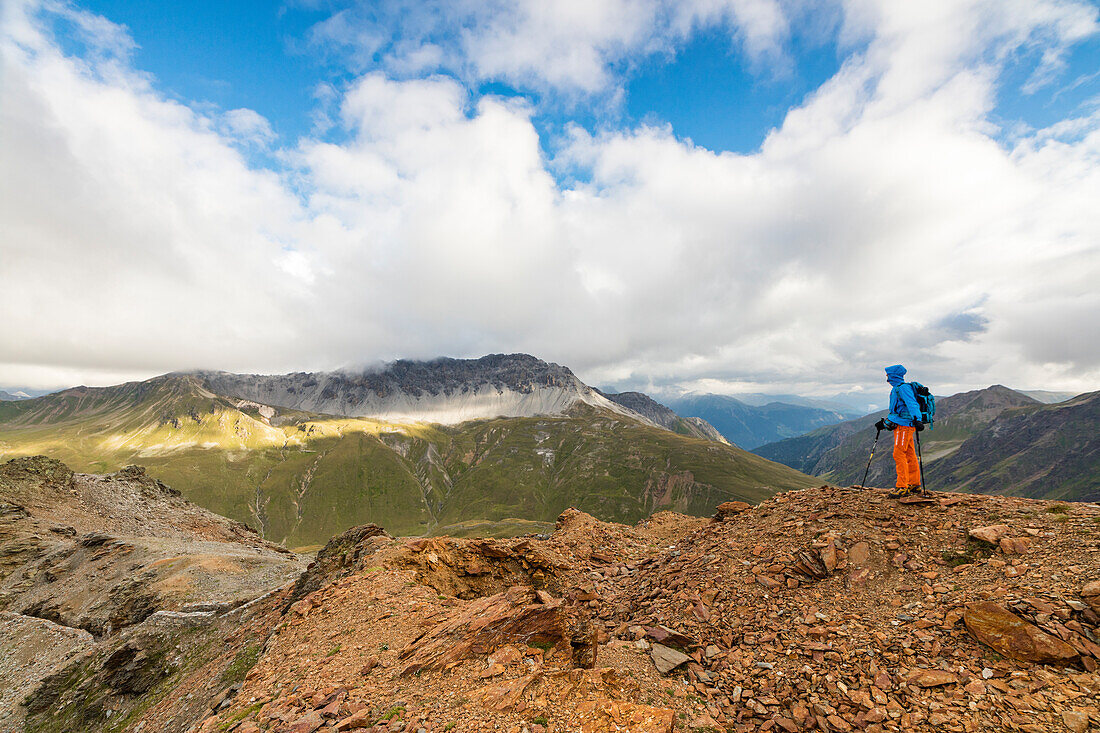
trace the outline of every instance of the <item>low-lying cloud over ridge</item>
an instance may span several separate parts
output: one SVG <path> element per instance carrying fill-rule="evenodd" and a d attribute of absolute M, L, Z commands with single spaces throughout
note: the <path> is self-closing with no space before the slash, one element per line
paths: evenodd
<path fill-rule="evenodd" d="M 1029 83 L 1042 84 L 1071 45 L 1098 32 L 1096 7 L 1060 0 L 912 4 L 858 0 L 842 3 L 842 34 L 851 50 L 838 73 L 788 115 L 753 154 L 718 153 L 693 145 L 660 125 L 592 132 L 577 126 L 545 153 L 527 101 L 470 94 L 468 79 L 497 78 L 572 95 L 609 92 L 614 59 L 683 37 L 699 19 L 649 38 L 600 40 L 606 18 L 565 14 L 533 23 L 529 6 L 503 29 L 476 25 L 452 47 L 426 50 L 423 79 L 386 67 L 365 71 L 332 99 L 332 132 L 279 145 L 267 121 L 250 110 L 211 111 L 169 100 L 132 62 L 125 30 L 64 3 L 13 2 L 0 9 L 0 231 L 0 383 L 32 385 L 106 381 L 192 367 L 264 372 L 330 368 L 367 359 L 526 351 L 570 366 L 588 383 L 652 389 L 706 387 L 829 393 L 880 382 L 882 364 L 900 361 L 944 391 L 998 382 L 1054 389 L 1094 389 L 1100 380 L 1100 289 L 1100 102 L 1043 130 L 1000 131 L 991 115 L 1003 65 L 1016 52 L 1041 49 L 1045 61 Z M 755 59 L 781 53 L 787 6 L 763 1 L 713 6 Z M 485 44 L 534 42 L 547 25 L 596 54 L 588 73 L 561 71 L 539 55 L 515 67 L 487 62 Z M 51 30 L 59 21 L 79 29 L 86 51 L 66 54 Z M 736 8 L 780 13 L 754 32 Z M 256 163 L 255 146 L 268 149 L 275 168 Z M 337 21 L 316 31 L 332 37 Z"/>

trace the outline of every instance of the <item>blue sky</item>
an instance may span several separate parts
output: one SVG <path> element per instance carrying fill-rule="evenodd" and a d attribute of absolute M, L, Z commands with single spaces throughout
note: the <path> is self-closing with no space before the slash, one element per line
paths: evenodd
<path fill-rule="evenodd" d="M 592 129 L 670 124 L 676 135 L 715 151 L 750 152 L 758 148 L 768 131 L 781 124 L 788 111 L 835 74 L 846 56 L 863 51 L 863 45 L 841 47 L 835 34 L 821 28 L 821 19 L 803 19 L 804 27 L 793 26 L 781 64 L 752 62 L 724 27 L 701 28 L 671 49 L 644 53 L 621 62 L 623 100 L 609 105 L 605 97 L 561 102 L 543 91 L 490 80 L 470 84 L 477 92 L 522 96 L 541 104 L 536 120 L 545 139 L 570 122 Z M 266 117 L 282 140 L 289 141 L 314 133 L 312 116 L 318 84 L 345 86 L 365 67 L 350 68 L 343 56 L 326 51 L 310 38 L 312 29 L 332 14 L 325 4 L 279 4 L 261 1 L 235 2 L 144 3 L 121 0 L 90 0 L 79 5 L 127 28 L 135 43 L 134 65 L 152 74 L 159 90 L 189 105 L 213 104 L 223 109 L 250 108 Z M 1023 91 L 1042 57 L 1042 47 L 1022 48 L 1014 53 L 998 85 L 995 118 L 1009 134 L 1019 123 L 1042 128 L 1094 104 L 1100 89 L 1100 38 L 1093 37 L 1072 45 L 1062 67 L 1040 89 Z M 826 19 L 826 30 L 837 21 Z"/>
<path fill-rule="evenodd" d="M 1100 382 L 1100 340 L 1075 336 L 1095 330 L 1100 237 L 1094 201 L 1100 182 L 1100 12 L 1091 0 L 936 0 L 920 5 L 884 0 L 833 0 L 810 7 L 785 0 L 357 1 L 139 3 L 99 0 L 73 4 L 12 0 L 0 16 L 6 101 L 0 112 L 0 226 L 19 235 L 5 239 L 0 305 L 16 326 L 0 338 L 0 383 L 36 387 L 109 382 L 191 367 L 262 371 L 334 367 L 391 358 L 525 351 L 572 366 L 589 382 L 668 392 L 693 390 L 831 394 L 878 387 L 881 363 L 909 363 L 933 383 L 964 388 L 1001 382 L 1024 388 L 1083 389 Z M 899 271 L 900 253 L 932 263 L 916 272 Z M 104 287 L 83 287 L 90 272 Z"/>

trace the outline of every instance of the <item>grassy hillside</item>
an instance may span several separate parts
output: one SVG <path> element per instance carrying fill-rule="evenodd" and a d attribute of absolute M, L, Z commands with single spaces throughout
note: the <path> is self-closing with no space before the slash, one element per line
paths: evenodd
<path fill-rule="evenodd" d="M 758 501 L 782 490 L 814 486 L 814 479 L 731 446 L 679 435 L 584 405 L 567 416 L 485 420 L 453 426 L 401 425 L 288 411 L 215 395 L 190 376 L 170 376 L 108 388 L 78 388 L 38 399 L 0 404 L 0 458 L 47 453 L 80 471 L 106 472 L 136 462 L 201 506 L 259 528 L 267 538 L 298 548 L 321 545 L 332 535 L 358 523 L 375 522 L 398 534 L 426 534 L 457 526 L 476 531 L 530 531 L 532 524 L 550 522 L 571 505 L 605 519 L 633 522 L 660 508 L 707 515 L 718 502 L 730 499 Z"/>

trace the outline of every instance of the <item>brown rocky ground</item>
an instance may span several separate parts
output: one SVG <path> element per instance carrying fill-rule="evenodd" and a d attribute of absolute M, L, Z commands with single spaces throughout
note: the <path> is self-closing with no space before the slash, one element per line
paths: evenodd
<path fill-rule="evenodd" d="M 502 540 L 440 538 L 396 541 L 375 528 L 358 528 L 332 541 L 290 593 L 263 652 L 228 705 L 195 725 L 194 731 L 305 733 L 362 729 L 419 732 L 492 730 L 512 733 L 703 730 L 764 731 L 1086 731 L 1100 728 L 1100 638 L 1100 506 L 942 493 L 926 503 L 902 504 L 886 498 L 885 491 L 823 487 L 784 494 L 754 507 L 730 504 L 711 522 L 665 513 L 633 527 L 603 523 L 574 511 L 564 513 L 554 534 Z"/>

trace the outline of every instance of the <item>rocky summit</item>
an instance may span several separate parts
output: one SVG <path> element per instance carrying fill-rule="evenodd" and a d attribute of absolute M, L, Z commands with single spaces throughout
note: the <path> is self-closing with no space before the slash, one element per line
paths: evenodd
<path fill-rule="evenodd" d="M 356 526 L 331 539 L 306 569 L 244 528 L 193 507 L 135 467 L 108 477 L 82 476 L 49 459 L 19 459 L 0 470 L 5 522 L 0 527 L 7 609 L 0 622 L 6 730 L 314 733 L 318 731 L 670 732 L 675 731 L 1075 731 L 1100 729 L 1100 506 L 946 492 L 894 502 L 883 489 L 823 487 L 780 493 L 760 503 L 724 502 L 709 519 L 661 511 L 631 526 L 604 522 L 572 508 L 560 515 L 553 532 L 509 538 L 395 537 L 377 525 Z M 218 562 L 238 567 L 229 586 L 203 574 Z M 89 582 L 87 591 L 65 580 L 75 567 Z M 173 538 L 192 536 L 192 549 L 155 543 Z M 125 560 L 134 564 L 126 583 L 113 568 Z"/>
<path fill-rule="evenodd" d="M 1100 725 L 1100 638 L 1100 506 L 945 493 L 906 505 L 887 499 L 885 490 L 822 487 L 782 494 L 755 506 L 730 501 L 710 521 L 663 512 L 633 526 L 604 523 L 577 511 L 566 511 L 552 534 L 509 539 L 393 539 L 375 529 L 335 539 L 306 574 L 314 590 L 298 594 L 276 619 L 264 651 L 228 707 L 197 723 L 196 731 L 473 731 L 820 731 L 1086 731 Z"/>

